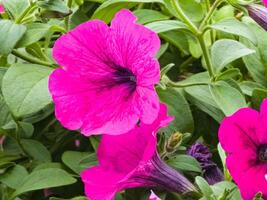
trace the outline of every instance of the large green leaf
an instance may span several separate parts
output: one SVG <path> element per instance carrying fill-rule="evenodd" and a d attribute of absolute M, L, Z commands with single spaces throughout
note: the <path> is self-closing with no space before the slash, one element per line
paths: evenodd
<path fill-rule="evenodd" d="M 213 44 L 213 45 L 211 49 L 211 55 L 212 63 L 216 70 L 217 71 L 219 71 L 223 69 L 226 65 L 231 63 L 233 61 L 250 54 L 255 53 L 255 51 L 246 47 L 246 46 L 241 43 L 234 40 L 226 39 L 222 39 L 217 41 Z"/>
<path fill-rule="evenodd" d="M 101 4 L 98 8 L 94 13 L 92 17 L 94 19 L 100 19 L 108 23 L 110 22 L 116 12 L 117 12 L 123 8 L 131 8 L 138 4 L 139 3 L 159 3 L 163 4 L 163 0 L 108 0 Z"/>
<path fill-rule="evenodd" d="M 235 19 L 228 19 L 221 21 L 217 23 L 211 25 L 211 26 L 213 29 L 240 36 L 244 37 L 248 39 L 255 44 L 257 44 L 257 38 L 255 34 L 251 31 L 247 25 Z"/>
<path fill-rule="evenodd" d="M 18 43 L 17 46 L 22 47 L 27 46 L 33 43 L 38 41 L 45 36 L 48 32 L 51 26 L 49 24 L 37 23 L 27 24 L 27 30 L 25 34 L 22 38 Z"/>
<path fill-rule="evenodd" d="M 9 20 L 0 20 L 0 45 L 0 54 L 6 55 L 10 53 L 17 43 L 22 37 L 24 34 L 26 30 L 26 27 L 23 25 L 16 24 L 13 22 Z"/>
<path fill-rule="evenodd" d="M 187 29 L 187 27 L 183 22 L 176 20 L 164 20 L 160 21 L 153 22 L 146 24 L 146 27 L 152 30 L 157 33 L 167 32 L 168 31 L 180 29 Z"/>
<path fill-rule="evenodd" d="M 27 0 L 2 0 L 3 6 L 4 4 L 5 9 L 7 9 L 15 19 L 19 18 L 24 11 L 29 5 L 29 1 Z"/>
<path fill-rule="evenodd" d="M 242 95 L 240 91 L 226 83 L 227 82 L 219 81 L 218 82 L 211 84 L 210 85 L 210 91 L 214 99 L 218 106 L 219 106 L 226 116 L 232 115 L 235 112 L 239 109 L 242 108 L 247 107 L 246 101 L 244 96 Z"/>
<path fill-rule="evenodd" d="M 2 90 L 4 98 L 7 104 L 10 108 L 12 112 L 16 117 L 20 117 L 32 114 L 42 109 L 51 103 L 51 98 L 48 89 L 48 77 L 52 70 L 50 68 L 43 66 L 31 64 L 16 64 L 9 68 L 5 75 L 3 79 Z"/>
<path fill-rule="evenodd" d="M 72 151 L 67 151 L 63 153 L 62 160 L 64 163 L 66 165 L 71 169 L 78 174 L 80 174 L 82 170 L 83 170 L 97 164 L 97 161 L 95 153 L 82 152 Z"/>
<path fill-rule="evenodd" d="M 188 132 L 193 132 L 194 128 L 194 124 L 193 119 L 190 108 L 188 103 L 182 94 L 177 90 L 169 88 L 165 90 L 158 88 L 157 91 L 161 101 L 167 104 L 168 106 L 169 115 L 174 116 L 175 118 L 173 122 L 166 128 L 164 130 L 169 134 L 171 134 L 176 131 L 183 132 L 181 133 Z"/>
<path fill-rule="evenodd" d="M 134 10 L 135 17 L 136 15 L 138 19 L 138 23 L 141 24 L 145 24 L 150 23 L 156 21 L 166 20 L 169 19 L 169 16 L 167 16 L 158 11 L 147 9 L 139 9 L 135 11 Z"/>
<path fill-rule="evenodd" d="M 31 174 L 24 178 L 23 182 L 22 183 L 15 191 L 11 197 L 15 197 L 23 193 L 31 191 L 49 188 L 53 187 L 57 187 L 72 184 L 76 182 L 76 180 L 72 176 L 65 171 L 61 169 L 53 168 L 49 169 L 45 169 L 33 171 Z"/>
<path fill-rule="evenodd" d="M 7 170 L 4 174 L 0 175 L 0 182 L 4 183 L 6 185 L 11 188 L 15 189 L 19 187 L 22 183 L 23 179 L 27 176 L 28 176 L 28 172 L 27 171 L 24 167 L 20 165 L 17 165 Z"/>
<path fill-rule="evenodd" d="M 51 160 L 51 156 L 49 152 L 43 144 L 35 140 L 27 139 L 22 139 L 21 142 L 21 144 L 26 152 L 35 160 L 41 162 L 50 162 Z"/>

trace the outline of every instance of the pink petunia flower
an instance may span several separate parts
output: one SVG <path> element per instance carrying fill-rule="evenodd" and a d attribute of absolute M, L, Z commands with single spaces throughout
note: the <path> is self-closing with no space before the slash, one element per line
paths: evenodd
<path fill-rule="evenodd" d="M 1 3 L 0 5 L 0 14 L 4 13 L 5 11 L 4 7 Z"/>
<path fill-rule="evenodd" d="M 151 194 L 149 198 L 149 200 L 161 200 L 151 189 Z"/>
<path fill-rule="evenodd" d="M 263 192 L 263 199 L 267 199 L 267 181 L 266 177 L 267 171 L 267 99 L 262 103 L 260 112 L 257 111 L 250 108 L 245 108 L 241 109 L 229 117 L 226 117 L 221 124 L 219 131 L 219 140 L 224 150 L 228 153 L 226 163 L 232 177 L 239 187 L 244 200 L 252 200 L 254 196 L 257 192 Z"/>
<path fill-rule="evenodd" d="M 262 0 L 263 4 L 267 7 L 267 0 Z"/>
<path fill-rule="evenodd" d="M 56 42 L 53 49 L 53 56 L 58 63 L 62 68 L 55 70 L 50 77 L 49 84 L 49 88 L 55 103 L 55 111 L 57 119 L 67 128 L 72 130 L 81 129 L 82 134 L 88 135 L 103 133 L 108 134 L 121 134 L 133 129 L 139 120 L 144 123 L 151 124 L 157 117 L 159 110 L 159 100 L 154 88 L 154 85 L 160 80 L 160 72 L 159 63 L 154 57 L 160 46 L 160 39 L 155 33 L 141 25 L 136 24 L 137 19 L 129 10 L 123 9 L 117 13 L 111 23 L 110 27 L 100 20 L 92 20 L 82 24 L 68 33 L 59 38 Z"/>
<path fill-rule="evenodd" d="M 195 187 L 183 176 L 178 172 L 170 167 L 161 160 L 156 150 L 156 145 L 157 141 L 156 137 L 156 133 L 158 129 L 167 125 L 173 118 L 167 116 L 167 109 L 165 105 L 161 105 L 159 115 L 153 124 L 147 125 L 142 123 L 127 133 L 120 135 L 113 136 L 111 135 L 103 135 L 98 150 L 98 155 L 99 165 L 88 169 L 80 173 L 85 186 L 85 194 L 92 200 L 110 200 L 114 199 L 114 195 L 118 192 L 128 188 L 141 187 L 160 187 L 172 191 L 183 193 L 195 190 Z"/>

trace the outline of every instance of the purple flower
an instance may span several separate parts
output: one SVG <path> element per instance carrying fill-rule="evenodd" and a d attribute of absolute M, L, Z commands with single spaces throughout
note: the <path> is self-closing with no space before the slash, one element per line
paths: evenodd
<path fill-rule="evenodd" d="M 159 128 L 167 126 L 174 118 L 167 116 L 167 108 L 165 105 L 161 105 L 159 115 L 153 124 L 149 125 L 142 123 L 127 133 L 119 135 L 103 135 L 98 150 L 98 155 L 99 165 L 89 168 L 82 172 L 81 176 L 85 186 L 85 194 L 92 200 L 113 200 L 116 193 L 128 188 L 141 187 L 159 187 L 173 192 L 184 193 L 196 191 L 196 189 L 193 184 L 177 171 L 168 166 L 163 160 L 161 160 L 156 150 L 157 142 L 156 133 Z"/>
<path fill-rule="evenodd" d="M 266 30 L 267 30 L 267 8 L 263 6 L 255 4 L 254 4 L 247 6 L 247 7 L 250 17 L 254 19 L 260 26 Z"/>
<path fill-rule="evenodd" d="M 207 146 L 204 145 L 200 143 L 196 143 L 194 144 L 188 148 L 187 154 L 193 157 L 199 162 L 204 173 L 204 176 L 208 183 L 212 185 L 216 183 L 224 180 L 224 177 L 222 172 L 215 163 L 211 160 L 212 156 L 212 154 Z"/>

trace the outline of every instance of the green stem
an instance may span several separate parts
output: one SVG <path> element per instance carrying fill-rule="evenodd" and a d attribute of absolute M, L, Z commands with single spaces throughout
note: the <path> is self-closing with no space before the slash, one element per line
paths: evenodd
<path fill-rule="evenodd" d="M 36 3 L 32 3 L 31 5 L 30 3 L 30 6 L 26 8 L 22 14 L 15 20 L 15 23 L 18 24 L 22 22 L 25 17 L 26 16 L 30 13 L 35 9 L 38 7 L 34 4 Z"/>
<path fill-rule="evenodd" d="M 196 83 L 182 84 L 178 82 L 169 81 L 167 84 L 170 86 L 180 88 L 190 87 L 194 86 L 207 85 L 208 85 L 208 83 L 202 82 Z"/>
<path fill-rule="evenodd" d="M 70 27 L 69 28 L 70 23 L 70 19 L 69 16 L 70 15 L 66 16 L 64 20 L 66 28 L 66 31 L 68 31 Z M 67 5 L 70 9 L 71 9 L 73 1 L 74 0 L 68 0 Z"/>
<path fill-rule="evenodd" d="M 16 56 L 24 60 L 34 64 L 38 64 L 46 66 L 52 66 L 53 64 L 49 62 L 43 61 L 27 55 L 22 53 L 17 50 L 13 49 L 11 53 Z"/>
<path fill-rule="evenodd" d="M 205 60 L 207 68 L 207 70 L 211 79 L 213 80 L 214 78 L 214 73 L 211 60 L 209 51 L 204 40 L 204 35 L 200 35 L 199 37 L 198 35 L 198 39 L 203 53 L 203 56 Z"/>
<path fill-rule="evenodd" d="M 209 11 L 205 17 L 202 21 L 202 22 L 199 27 L 199 30 L 202 30 L 205 26 L 207 22 L 208 24 L 208 22 L 214 13 L 214 12 L 217 8 L 224 0 L 216 0 L 210 8 Z"/>
<path fill-rule="evenodd" d="M 183 11 L 177 0 L 171 0 L 171 2 L 177 14 L 181 19 L 184 23 L 186 23 L 189 28 L 193 33 L 197 35 L 200 34 L 200 33 L 198 29 L 195 25 L 186 15 Z"/>

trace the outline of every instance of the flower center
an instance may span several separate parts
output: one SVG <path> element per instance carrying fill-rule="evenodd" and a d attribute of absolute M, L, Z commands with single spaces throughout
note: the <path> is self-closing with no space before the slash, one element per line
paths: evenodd
<path fill-rule="evenodd" d="M 260 145 L 258 149 L 258 157 L 260 161 L 267 162 L 267 144 L 262 144 L 264 145 Z"/>
<path fill-rule="evenodd" d="M 113 77 L 116 84 L 127 84 L 129 86 L 130 92 L 133 92 L 136 88 L 136 81 L 137 83 L 136 77 L 131 70 L 128 69 L 120 66 L 117 66 L 115 72 L 113 72 L 114 77 Z"/>

